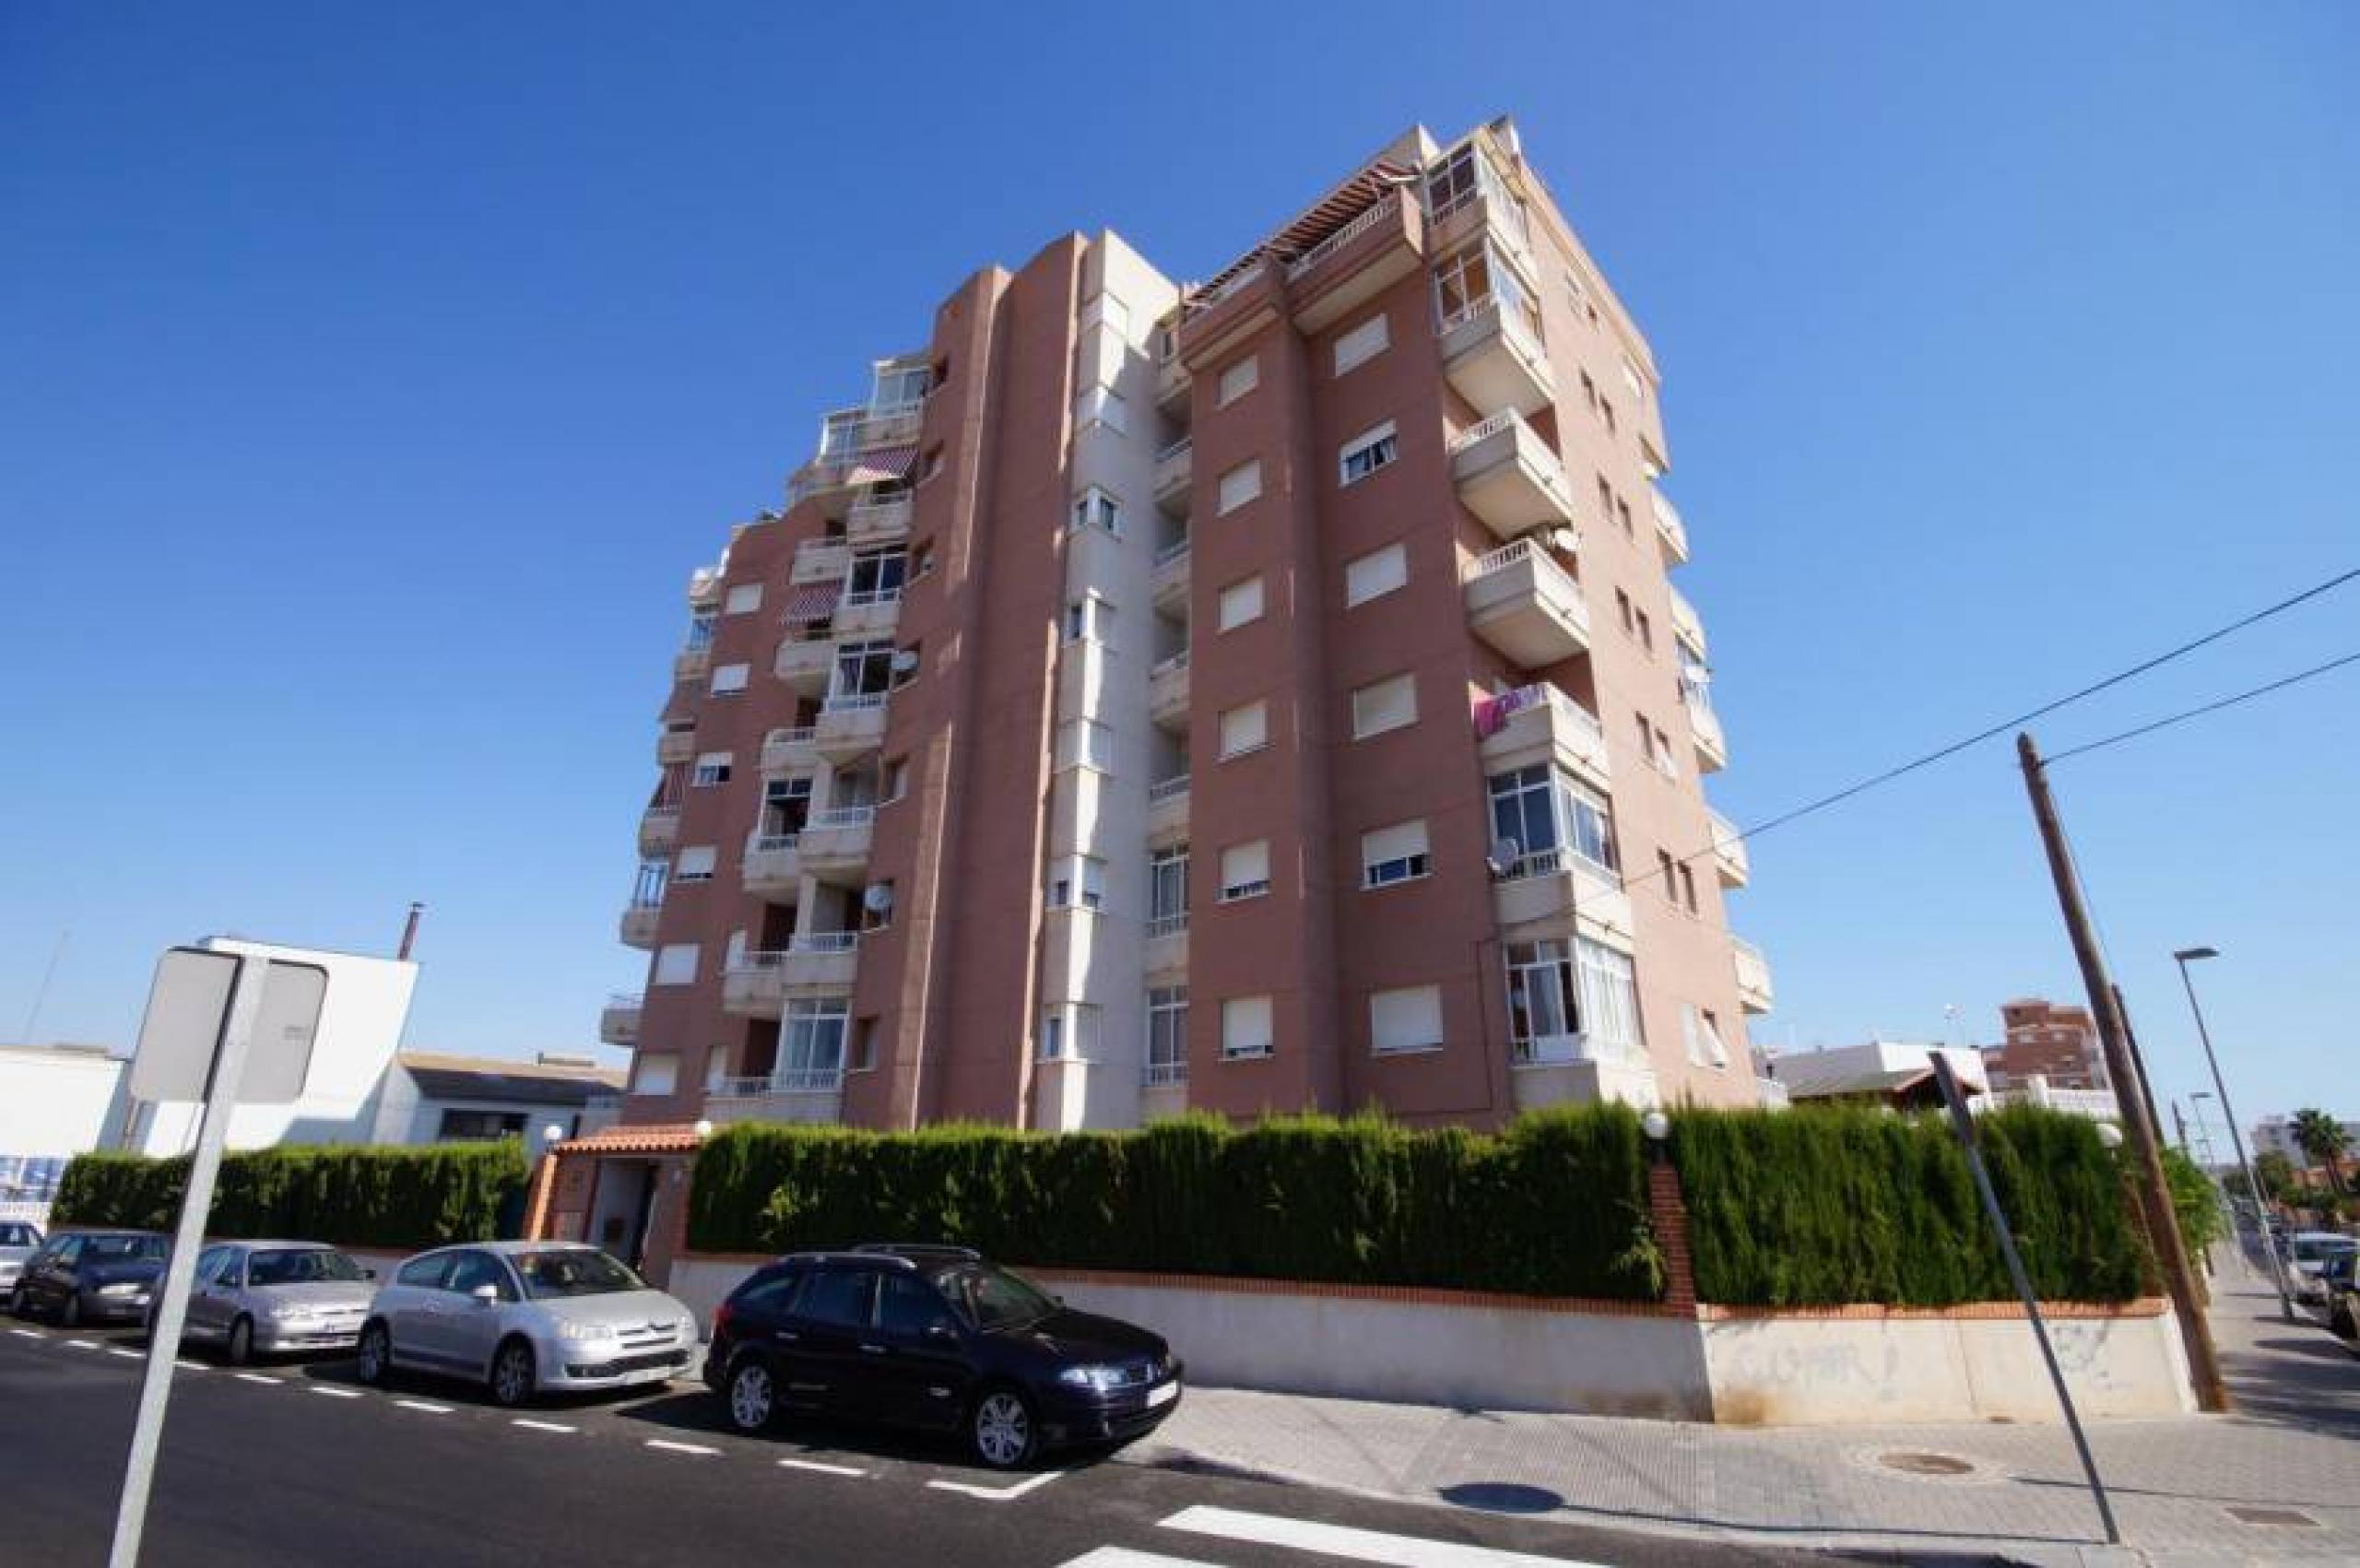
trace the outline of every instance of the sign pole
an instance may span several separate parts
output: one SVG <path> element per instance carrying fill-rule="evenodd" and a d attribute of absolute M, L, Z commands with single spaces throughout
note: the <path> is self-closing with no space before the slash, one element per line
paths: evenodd
<path fill-rule="evenodd" d="M 1973 1119 L 1950 1061 L 1939 1051 L 1929 1055 L 1953 1129 L 1964 1151 L 1986 1212 L 1995 1230 L 2007 1268 L 2024 1308 L 2064 1414 L 2110 1545 L 2120 1545 L 2120 1534 L 2106 1491 L 2011 1230 L 1977 1147 Z"/>
<path fill-rule="evenodd" d="M 120 1499 L 108 1568 L 136 1568 L 159 1445 L 198 1251 L 201 1247 L 216 1180 L 271 964 L 267 958 L 240 958 L 237 962 L 206 1082 L 202 1119 L 160 1295 L 155 1310 L 136 1422 Z"/>

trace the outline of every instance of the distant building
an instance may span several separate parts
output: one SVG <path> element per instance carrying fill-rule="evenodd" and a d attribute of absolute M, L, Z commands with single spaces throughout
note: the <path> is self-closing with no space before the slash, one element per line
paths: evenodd
<path fill-rule="evenodd" d="M 431 1144 L 519 1137 L 537 1150 L 548 1128 L 555 1126 L 565 1138 L 596 1132 L 615 1121 L 626 1076 L 620 1069 L 601 1068 L 589 1058 L 543 1055 L 531 1062 L 403 1052 L 395 1058 L 375 1098 L 371 1141 L 384 1144 Z"/>
<path fill-rule="evenodd" d="M 2043 1079 L 2051 1089 L 2094 1091 L 2110 1088 L 2094 1020 L 2086 1008 L 2059 1004 L 2038 998 L 2021 998 L 2001 1004 L 2004 1037 L 2000 1043 L 1980 1048 L 1983 1060 L 1993 1090 L 2021 1089 L 2033 1078 Z"/>
<path fill-rule="evenodd" d="M 2250 1130 L 2251 1153 L 2257 1158 L 2265 1153 L 2277 1153 L 2286 1158 L 2299 1169 L 2314 1164 L 2310 1155 L 2295 1141 L 2293 1119 L 2289 1115 L 2272 1114 L 2261 1118 Z M 2349 1149 L 2360 1150 L 2360 1121 L 2345 1120 L 2341 1123 Z"/>
<path fill-rule="evenodd" d="M 124 1084 L 125 1062 L 104 1046 L 92 1044 L 0 1044 L 0 1218 L 29 1219 L 42 1224 L 66 1163 L 77 1154 L 112 1145 L 120 1136 L 125 1109 Z"/>
<path fill-rule="evenodd" d="M 1775 1055 L 1767 1059 L 1769 1073 L 1793 1103 L 1840 1101 L 1883 1104 L 1898 1109 L 1919 1109 L 1941 1104 L 1931 1059 L 1937 1052 L 1948 1059 L 1965 1091 L 1973 1099 L 1989 1091 L 1981 1055 L 1972 1047 L 1952 1047 L 1925 1043 L 1873 1041 L 1865 1044 Z"/>

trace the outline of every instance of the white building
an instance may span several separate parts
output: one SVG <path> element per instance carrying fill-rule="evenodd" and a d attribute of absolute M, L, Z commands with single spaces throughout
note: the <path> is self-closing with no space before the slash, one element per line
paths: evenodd
<path fill-rule="evenodd" d="M 1938 1053 L 1949 1060 L 1960 1083 L 1971 1098 L 1989 1091 L 1983 1057 L 1976 1048 L 1876 1040 L 1864 1044 L 1768 1055 L 1764 1067 L 1770 1079 L 1781 1085 L 1791 1102 L 1840 1099 L 1914 1103 L 1939 1103 L 1930 1057 Z"/>
<path fill-rule="evenodd" d="M 367 1139 L 375 1143 L 420 1145 L 520 1136 L 535 1152 L 548 1140 L 547 1129 L 556 1126 L 563 1138 L 598 1131 L 616 1121 L 626 1074 L 620 1068 L 601 1068 L 590 1058 L 543 1055 L 529 1062 L 401 1052 L 390 1065 L 372 1102 Z"/>
<path fill-rule="evenodd" d="M 2255 1159 L 2267 1152 L 2282 1154 L 2298 1168 L 2307 1168 L 2315 1162 L 2295 1140 L 2293 1119 L 2287 1115 L 2275 1114 L 2262 1117 L 2250 1130 L 2250 1150 Z M 2345 1120 L 2341 1123 L 2348 1149 L 2360 1150 L 2360 1121 Z"/>
<path fill-rule="evenodd" d="M 119 1138 L 125 1111 L 124 1060 L 99 1044 L 0 1045 L 0 1218 L 29 1218 L 41 1224 L 66 1162 L 77 1154 L 114 1144 Z"/>

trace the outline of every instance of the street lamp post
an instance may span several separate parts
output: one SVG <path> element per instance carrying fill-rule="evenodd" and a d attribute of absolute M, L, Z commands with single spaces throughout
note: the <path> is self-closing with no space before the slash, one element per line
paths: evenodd
<path fill-rule="evenodd" d="M 2275 1242 L 2268 1221 L 2268 1210 L 2253 1168 L 2247 1155 L 2241 1132 L 2221 1073 L 2188 967 L 2189 962 L 2218 958 L 2218 950 L 2210 947 L 2197 947 L 2174 952 L 2197 1025 L 2224 1116 L 2252 1202 L 2273 1282 L 2280 1298 L 2283 1320 L 2291 1324 L 2296 1320 L 2288 1290 L 2285 1272 L 2279 1260 Z"/>

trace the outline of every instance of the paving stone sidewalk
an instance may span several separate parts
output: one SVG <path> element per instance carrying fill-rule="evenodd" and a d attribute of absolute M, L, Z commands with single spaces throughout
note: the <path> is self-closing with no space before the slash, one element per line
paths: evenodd
<path fill-rule="evenodd" d="M 1327 1488 L 1450 1505 L 1485 1507 L 1724 1539 L 1882 1552 L 1911 1562 L 2005 1559 L 2030 1563 L 2360 1562 L 2360 1359 L 2308 1321 L 2286 1326 L 2259 1277 L 2224 1256 L 2212 1316 L 2240 1413 L 2231 1416 L 2094 1423 L 2090 1436 L 2130 1550 L 2108 1551 L 2070 1440 L 2062 1426 L 1951 1423 L 1882 1427 L 1746 1429 L 1634 1420 L 1469 1411 L 1208 1388 L 1196 1390 L 1163 1430 L 1125 1454 L 1128 1461 L 1240 1471 Z M 1890 1455 L 1934 1456 L 1918 1472 L 1892 1468 Z"/>

